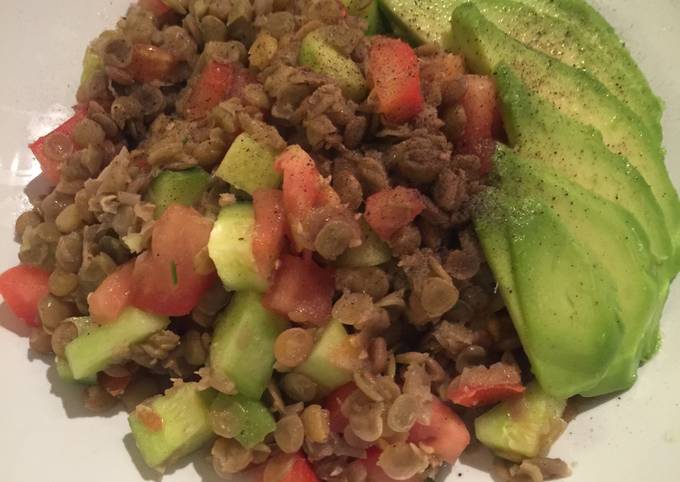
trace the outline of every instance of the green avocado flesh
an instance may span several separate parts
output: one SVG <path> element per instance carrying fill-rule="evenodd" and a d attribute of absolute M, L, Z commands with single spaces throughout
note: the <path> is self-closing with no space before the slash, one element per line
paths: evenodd
<path fill-rule="evenodd" d="M 324 36 L 324 32 L 320 29 L 307 34 L 304 38 L 300 47 L 298 60 L 300 64 L 308 67 L 312 70 L 328 77 L 334 81 L 342 91 L 344 95 L 360 103 L 367 96 L 368 92 L 365 78 L 360 68 L 354 61 L 338 52 Z"/>
<path fill-rule="evenodd" d="M 210 407 L 210 419 L 213 427 L 219 426 L 222 431 L 227 427 L 231 435 L 244 447 L 250 449 L 263 442 L 267 436 L 276 430 L 276 423 L 273 416 L 264 404 L 258 400 L 253 400 L 241 395 L 229 395 L 219 394 Z"/>
<path fill-rule="evenodd" d="M 451 37 L 451 27 L 450 22 L 451 14 L 456 6 L 464 0 L 379 0 L 381 8 L 390 22 L 398 32 L 403 33 L 413 42 L 419 44 L 432 43 L 440 45 L 447 49 L 450 47 Z"/>
<path fill-rule="evenodd" d="M 317 339 L 309 358 L 294 370 L 299 373 L 305 375 L 322 387 L 325 392 L 329 392 L 351 381 L 352 372 L 340 365 L 339 360 L 342 355 L 341 351 L 348 339 L 348 334 L 340 321 L 332 320 L 317 336 Z"/>
<path fill-rule="evenodd" d="M 554 439 L 566 425 L 561 418 L 566 406 L 566 400 L 553 397 L 543 391 L 539 385 L 534 382 L 528 386 L 526 391 L 519 397 L 501 403 L 475 420 L 475 432 L 478 440 L 499 456 L 512 461 L 518 462 L 525 458 L 532 458 L 539 455 L 542 447 L 546 442 Z"/>
<path fill-rule="evenodd" d="M 138 410 L 133 411 L 128 420 L 137 446 L 145 462 L 149 466 L 162 472 L 166 466 L 182 457 L 191 453 L 208 443 L 214 436 L 208 417 L 209 407 L 216 395 L 216 391 L 209 389 L 201 392 L 196 383 L 184 383 L 167 390 L 164 395 L 142 403 L 163 421 L 159 430 L 155 430 L 147 426 L 139 417 Z"/>
<path fill-rule="evenodd" d="M 251 290 L 263 292 L 267 287 L 267 280 L 258 273 L 252 251 L 252 239 L 255 220 L 253 206 L 249 203 L 239 203 L 222 208 L 211 232 L 208 244 L 209 255 L 216 267 L 219 277 L 226 288 L 230 290 Z"/>
<path fill-rule="evenodd" d="M 210 175 L 204 170 L 198 167 L 180 171 L 174 171 L 164 170 L 154 179 L 149 188 L 149 199 L 156 206 L 155 215 L 156 218 L 160 217 L 170 204 L 176 203 L 187 206 L 191 206 L 200 201 L 205 191 L 210 180 Z"/>
<path fill-rule="evenodd" d="M 277 154 L 275 150 L 261 143 L 246 133 L 242 133 L 234 140 L 221 163 L 214 174 L 235 187 L 252 195 L 257 189 L 276 188 L 281 185 L 281 175 L 274 167 L 275 158 Z"/>
<path fill-rule="evenodd" d="M 234 294 L 229 306 L 220 314 L 217 320 L 210 349 L 210 369 L 219 376 L 224 376 L 233 381 L 239 393 L 253 399 L 260 399 L 272 376 L 274 360 L 273 350 L 275 341 L 279 334 L 288 327 L 288 323 L 284 320 L 265 309 L 262 304 L 261 295 L 255 292 L 242 291 Z"/>
<path fill-rule="evenodd" d="M 673 249 L 680 245 L 680 205 L 677 194 L 670 180 L 664 164 L 664 154 L 657 136 L 644 127 L 642 120 L 603 85 L 586 71 L 574 68 L 528 47 L 502 32 L 477 9 L 474 4 L 468 3 L 456 8 L 452 17 L 453 49 L 462 53 L 475 73 L 491 74 L 503 63 L 507 64 L 530 89 L 574 120 L 593 127 L 608 149 L 625 157 L 630 164 L 638 170 L 650 187 L 664 217 L 662 224 L 673 238 Z M 661 243 L 668 243 L 668 235 L 658 238 Z"/>
<path fill-rule="evenodd" d="M 142 341 L 154 333 L 165 328 L 170 322 L 169 318 L 148 313 L 132 307 L 127 307 L 120 315 L 117 320 L 110 324 L 94 327 L 81 334 L 67 345 L 65 349 L 65 356 L 72 373 L 73 379 L 79 381 L 86 380 L 116 361 L 120 357 L 125 355 L 129 347 Z"/>

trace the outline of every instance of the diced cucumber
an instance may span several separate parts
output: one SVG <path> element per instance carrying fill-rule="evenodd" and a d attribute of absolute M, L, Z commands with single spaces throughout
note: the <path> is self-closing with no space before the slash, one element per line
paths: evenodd
<path fill-rule="evenodd" d="M 267 290 L 267 281 L 257 270 L 252 250 L 252 240 L 255 220 L 253 206 L 249 203 L 238 203 L 223 208 L 219 214 L 211 232 L 208 244 L 209 255 L 215 265 L 220 278 L 227 289 L 236 291 L 251 290 L 261 292 Z"/>
<path fill-rule="evenodd" d="M 276 188 L 280 186 L 282 178 L 280 173 L 275 170 L 274 164 L 277 153 L 274 149 L 259 142 L 246 133 L 241 133 L 233 142 L 215 173 L 215 175 L 237 188 L 247 192 L 252 195 L 257 189 Z"/>
<path fill-rule="evenodd" d="M 475 421 L 475 430 L 478 440 L 499 456 L 513 461 L 517 461 L 538 456 L 541 448 L 547 440 L 552 440 L 565 424 L 561 417 L 566 405 L 566 400 L 557 399 L 544 392 L 538 384 L 534 382 L 528 386 L 527 390 L 520 397 L 503 402 L 479 417 Z"/>
<path fill-rule="evenodd" d="M 141 342 L 152 334 L 166 327 L 170 323 L 168 318 L 151 314 L 129 306 L 124 310 L 116 321 L 110 324 L 91 328 L 76 338 L 67 345 L 65 350 L 66 358 L 75 380 L 80 381 L 87 379 L 105 368 L 126 352 L 131 345 Z"/>
<path fill-rule="evenodd" d="M 260 399 L 271 378 L 274 362 L 273 348 L 276 338 L 289 325 L 286 321 L 265 309 L 262 303 L 261 295 L 251 290 L 235 293 L 230 304 L 218 318 L 210 347 L 210 368 L 218 374 L 226 376 L 234 382 L 239 393 L 253 399 Z"/>
<path fill-rule="evenodd" d="M 378 0 L 342 0 L 343 3 L 347 8 L 350 15 L 357 16 L 365 19 L 368 24 L 365 33 L 368 35 L 375 35 L 384 32 L 386 29 L 384 20 L 380 10 Z"/>
<path fill-rule="evenodd" d="M 104 68 L 104 65 L 102 59 L 95 51 L 88 47 L 86 51 L 84 56 L 82 65 L 83 65 L 80 83 L 83 85 L 91 79 L 95 72 Z"/>
<path fill-rule="evenodd" d="M 390 260 L 392 256 L 389 248 L 368 225 L 363 219 L 360 224 L 362 231 L 362 244 L 358 246 L 347 249 L 337 260 L 337 265 L 342 267 L 355 268 L 377 266 Z"/>
<path fill-rule="evenodd" d="M 149 199 L 156 206 L 155 213 L 156 218 L 160 217 L 167 207 L 171 204 L 175 203 L 187 206 L 192 206 L 200 200 L 207 187 L 210 180 L 210 176 L 206 171 L 199 167 L 195 167 L 181 171 L 175 171 L 163 170 L 153 181 L 149 189 Z"/>
<path fill-rule="evenodd" d="M 198 449 L 211 440 L 214 436 L 209 420 L 209 408 L 216 395 L 214 390 L 199 391 L 197 383 L 184 383 L 169 389 L 163 395 L 143 404 L 156 416 L 161 420 L 160 427 L 154 427 L 140 418 L 142 412 L 139 408 L 131 413 L 128 419 L 136 444 L 145 462 L 149 466 L 162 472 L 172 462 Z"/>
<path fill-rule="evenodd" d="M 300 64 L 308 67 L 312 70 L 328 77 L 334 81 L 342 91 L 344 95 L 360 103 L 367 96 L 368 92 L 365 78 L 359 66 L 351 59 L 341 54 L 325 39 L 321 29 L 308 33 L 304 38 L 300 47 L 298 60 Z"/>
<path fill-rule="evenodd" d="M 352 380 L 352 372 L 341 365 L 340 357 L 346 356 L 346 344 L 348 340 L 348 335 L 343 325 L 338 320 L 331 320 L 327 326 L 320 331 L 313 349 L 308 359 L 294 370 L 306 376 L 315 382 L 325 391 L 329 392 L 347 383 Z"/>
<path fill-rule="evenodd" d="M 250 399 L 242 395 L 228 395 L 220 394 L 213 402 L 210 409 L 211 420 L 219 420 L 220 425 L 227 424 L 230 432 L 239 443 L 249 449 L 264 441 L 266 436 L 273 432 L 276 428 L 276 423 L 271 413 L 261 401 Z"/>
<path fill-rule="evenodd" d="M 70 367 L 68 363 L 65 359 L 60 357 L 55 357 L 55 367 L 60 379 L 66 382 L 72 383 L 74 382 L 81 383 L 89 385 L 93 385 L 97 383 L 97 379 L 96 374 L 78 381 L 74 380 L 73 374 Z"/>

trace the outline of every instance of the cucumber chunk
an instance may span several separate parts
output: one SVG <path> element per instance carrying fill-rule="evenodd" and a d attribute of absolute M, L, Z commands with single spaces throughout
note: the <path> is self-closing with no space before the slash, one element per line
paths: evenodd
<path fill-rule="evenodd" d="M 260 294 L 252 291 L 243 291 L 235 294 L 230 304 L 217 319 L 210 350 L 210 367 L 216 374 L 225 376 L 234 382 L 239 393 L 253 399 L 260 399 L 272 376 L 274 361 L 273 349 L 276 337 L 289 326 L 287 322 L 263 307 Z"/>
<path fill-rule="evenodd" d="M 257 270 L 252 250 L 252 239 L 255 220 L 253 206 L 249 203 L 239 203 L 224 207 L 219 214 L 210 235 L 208 246 L 209 255 L 215 265 L 221 281 L 228 290 L 242 291 L 247 290 L 262 292 L 267 289 L 267 281 Z"/>
<path fill-rule="evenodd" d="M 191 206 L 200 201 L 205 191 L 210 180 L 210 175 L 204 170 L 198 167 L 194 167 L 183 171 L 162 171 L 153 181 L 149 190 L 149 197 L 151 202 L 155 204 L 155 217 L 159 218 L 168 206 L 175 203 L 187 206 Z"/>
<path fill-rule="evenodd" d="M 73 374 L 69 365 L 67 361 L 63 358 L 59 357 L 55 357 L 55 367 L 58 375 L 61 380 L 66 382 L 73 383 L 82 383 L 88 385 L 93 385 L 97 383 L 97 379 L 96 374 L 78 381 L 74 379 Z"/>
<path fill-rule="evenodd" d="M 127 418 L 137 446 L 146 464 L 151 467 L 162 472 L 172 462 L 198 449 L 215 437 L 209 422 L 209 408 L 216 395 L 214 390 L 199 391 L 197 383 L 184 383 L 169 389 L 162 395 L 142 404 Z M 145 410 L 151 417 L 160 419 L 159 427 L 155 427 L 142 419 Z"/>
<path fill-rule="evenodd" d="M 362 244 L 358 246 L 347 249 L 337 260 L 337 265 L 342 267 L 353 268 L 370 267 L 382 264 L 390 260 L 392 256 L 389 248 L 385 242 L 381 240 L 375 232 L 370 228 L 366 222 L 362 220 L 360 224 L 362 231 Z"/>
<path fill-rule="evenodd" d="M 102 58 L 92 49 L 88 47 L 84 55 L 82 66 L 83 66 L 82 71 L 81 77 L 80 84 L 83 85 L 88 82 L 97 71 L 103 70 L 104 66 Z"/>
<path fill-rule="evenodd" d="M 65 350 L 66 358 L 74 379 L 78 381 L 86 380 L 105 368 L 113 362 L 132 345 L 141 342 L 152 334 L 165 328 L 169 323 L 169 318 L 151 314 L 129 306 L 124 310 L 116 321 L 110 324 L 91 328 L 76 338 L 67 345 Z"/>
<path fill-rule="evenodd" d="M 263 442 L 266 436 L 273 432 L 276 428 L 276 423 L 271 413 L 261 401 L 250 399 L 242 395 L 229 395 L 219 394 L 210 407 L 210 420 L 213 427 L 219 426 L 221 430 L 227 429 L 230 433 L 240 444 L 249 449 Z"/>
<path fill-rule="evenodd" d="M 280 173 L 275 170 L 274 164 L 277 153 L 274 149 L 259 142 L 246 133 L 241 133 L 234 141 L 227 152 L 223 160 L 215 172 L 215 175 L 237 188 L 247 192 L 252 195 L 257 189 L 274 188 L 279 187 L 282 179 Z"/>

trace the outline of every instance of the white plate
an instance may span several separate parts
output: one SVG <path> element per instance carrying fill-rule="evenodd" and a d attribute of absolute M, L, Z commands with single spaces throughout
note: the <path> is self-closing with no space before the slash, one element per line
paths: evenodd
<path fill-rule="evenodd" d="M 21 192 L 24 186 L 40 171 L 25 144 L 57 125 L 73 102 L 80 73 L 81 55 L 88 41 L 113 23 L 124 12 L 129 0 L 3 0 L 0 30 L 0 213 L 0 271 L 16 264 L 17 246 L 12 242 L 13 222 L 26 204 Z M 61 383 L 45 362 L 28 354 L 25 333 L 3 304 L 0 308 L 0 363 L 2 369 L 0 407 L 0 481 L 5 482 L 67 481 L 72 482 L 131 482 L 155 477 L 153 473 L 140 465 L 123 413 L 105 418 L 90 416 L 81 406 L 79 389 Z M 631 391 L 603 402 L 593 401 L 591 409 L 578 416 L 551 452 L 567 460 L 575 471 L 571 482 L 617 481 L 622 482 L 672 482 L 680 480 L 680 323 L 680 285 L 674 285 L 663 322 L 664 344 L 658 356 L 641 370 L 640 380 Z M 623 35 L 667 107 L 664 123 L 669 167 L 676 185 L 680 185 L 680 71 L 678 52 L 680 45 L 680 4 L 675 0 L 596 0 L 597 5 Z M 488 463 L 482 455 L 467 455 L 453 469 L 449 479 L 470 482 L 489 482 L 491 477 L 478 469 Z M 201 455 L 164 479 L 169 482 L 217 481 Z"/>

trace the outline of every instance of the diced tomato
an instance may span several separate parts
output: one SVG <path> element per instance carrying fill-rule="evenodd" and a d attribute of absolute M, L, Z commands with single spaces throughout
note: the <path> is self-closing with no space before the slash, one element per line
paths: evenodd
<path fill-rule="evenodd" d="M 447 397 L 456 404 L 467 407 L 472 407 L 490 405 L 523 393 L 526 388 L 522 385 L 520 372 L 516 366 L 503 363 L 496 363 L 488 368 L 484 366 L 465 368 L 461 375 L 453 380 L 447 391 Z"/>
<path fill-rule="evenodd" d="M 297 453 L 291 457 L 293 458 L 285 466 L 290 468 L 284 473 L 279 475 L 278 482 L 319 482 L 319 481 L 311 465 L 302 453 Z M 256 475 L 256 479 L 259 482 L 264 482 L 264 471 L 259 471 L 260 473 Z"/>
<path fill-rule="evenodd" d="M 487 76 L 465 75 L 467 87 L 466 92 L 460 101 L 466 115 L 466 122 L 464 131 L 461 138 L 460 152 L 480 156 L 482 174 L 488 173 L 491 168 L 491 160 L 495 151 L 494 136 L 498 136 L 501 124 L 499 106 L 498 108 L 496 86 L 494 80 Z"/>
<path fill-rule="evenodd" d="M 123 394 L 130 383 L 133 376 L 129 375 L 121 377 L 114 377 L 109 375 L 104 372 L 100 372 L 97 376 L 98 384 L 108 392 L 112 396 L 117 397 Z"/>
<path fill-rule="evenodd" d="M 195 267 L 196 259 L 207 245 L 213 223 L 192 208 L 172 203 L 155 223 L 150 251 L 145 252 L 136 259 L 133 274 L 131 304 L 143 310 L 162 315 L 173 316 L 182 316 L 188 314 L 197 304 L 204 292 L 208 290 L 215 280 L 215 272 L 203 274 L 197 272 Z"/>
<path fill-rule="evenodd" d="M 399 186 L 394 188 L 381 191 L 370 196 L 366 201 L 365 218 L 367 222 L 376 233 L 384 240 L 389 240 L 396 231 L 412 222 L 423 210 L 425 206 L 417 189 L 407 188 Z"/>
<path fill-rule="evenodd" d="M 139 6 L 148 11 L 155 17 L 158 18 L 164 17 L 164 16 L 173 12 L 172 9 L 161 0 L 139 0 L 138 2 Z"/>
<path fill-rule="evenodd" d="M 90 314 L 97 323 L 104 324 L 115 321 L 126 306 L 130 304 L 134 263 L 131 261 L 120 267 L 115 271 L 106 277 L 96 290 L 88 296 L 88 302 Z"/>
<path fill-rule="evenodd" d="M 50 157 L 45 151 L 45 141 L 52 136 L 57 135 L 62 135 L 68 137 L 71 142 L 73 142 L 73 132 L 77 124 L 86 117 L 86 109 L 80 106 L 75 108 L 74 115 L 58 127 L 49 133 L 33 142 L 29 147 L 39 162 L 43 173 L 50 182 L 54 184 L 58 183 L 60 178 L 59 161 Z"/>
<path fill-rule="evenodd" d="M 185 112 L 187 119 L 194 120 L 204 117 L 216 106 L 228 97 L 232 90 L 235 76 L 235 68 L 233 64 L 226 64 L 215 61 L 210 61 L 204 68 L 199 78 L 193 86 L 185 107 Z"/>
<path fill-rule="evenodd" d="M 149 44 L 133 44 L 132 60 L 127 70 L 133 77 L 135 81 L 142 83 L 159 82 L 164 83 L 170 81 L 177 66 L 177 62 L 175 58 L 168 50 Z"/>
<path fill-rule="evenodd" d="M 419 63 L 417 56 L 412 48 L 406 43 L 398 39 L 377 36 L 373 38 L 368 55 L 368 77 L 373 86 L 373 93 L 377 99 L 379 112 L 383 114 L 387 120 L 396 123 L 403 123 L 408 121 L 422 110 L 424 101 L 421 90 Z"/>
<path fill-rule="evenodd" d="M 30 326 L 39 326 L 40 322 L 38 318 L 38 305 L 41 299 L 49 293 L 48 284 L 49 273 L 39 268 L 26 265 L 19 265 L 9 269 L 0 275 L 0 294 L 9 307 L 12 312 Z"/>
<path fill-rule="evenodd" d="M 273 311 L 287 317 L 294 322 L 321 326 L 326 324 L 330 319 L 332 304 L 332 298 L 335 290 L 334 273 L 332 269 L 319 266 L 312 260 L 310 255 L 307 253 L 302 257 L 285 254 L 281 257 L 279 266 L 275 272 L 270 286 L 263 298 L 263 305 Z"/>
<path fill-rule="evenodd" d="M 269 278 L 282 251 L 285 243 L 285 223 L 282 191 L 277 189 L 264 189 L 253 192 L 253 204 L 255 215 L 255 225 L 253 234 L 252 249 L 258 271 L 264 278 Z"/>
<path fill-rule="evenodd" d="M 433 396 L 431 417 L 428 424 L 417 422 L 412 428 L 409 434 L 409 441 L 426 445 L 432 448 L 434 453 L 452 465 L 470 443 L 470 435 L 464 423 L 457 414 L 437 398 Z"/>
<path fill-rule="evenodd" d="M 396 482 L 396 480 L 388 476 L 378 464 L 379 458 L 382 452 L 378 447 L 372 447 L 367 450 L 367 457 L 362 461 L 367 473 L 367 482 Z M 424 475 L 416 475 L 408 479 L 401 479 L 407 482 L 421 482 L 425 479 Z"/>
<path fill-rule="evenodd" d="M 323 404 L 325 409 L 329 411 L 330 425 L 330 430 L 335 433 L 342 433 L 349 422 L 341 410 L 342 405 L 344 402 L 357 388 L 354 383 L 349 383 L 340 387 L 327 396 Z"/>

